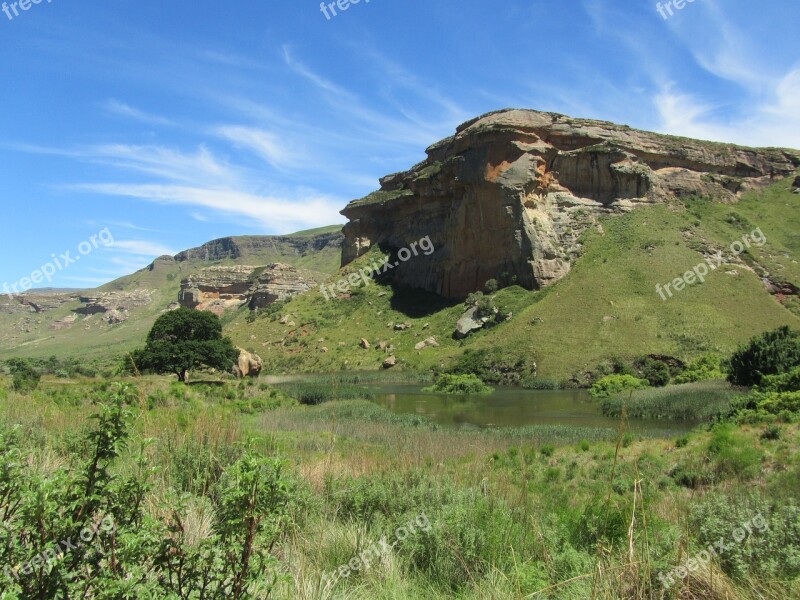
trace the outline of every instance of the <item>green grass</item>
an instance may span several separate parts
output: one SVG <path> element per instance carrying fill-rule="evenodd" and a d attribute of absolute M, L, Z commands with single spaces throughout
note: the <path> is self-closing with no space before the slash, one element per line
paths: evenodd
<path fill-rule="evenodd" d="M 164 597 L 159 570 L 146 548 L 181 542 L 187 566 L 197 564 L 191 549 L 222 526 L 239 527 L 243 521 L 227 511 L 224 523 L 208 510 L 219 505 L 221 489 L 231 495 L 231 476 L 248 456 L 284 457 L 287 466 L 282 481 L 291 482 L 291 506 L 281 536 L 259 548 L 279 577 L 271 598 L 320 600 L 339 597 L 360 599 L 517 600 L 540 593 L 553 600 L 612 599 L 631 597 L 665 600 L 670 597 L 656 575 L 673 570 L 703 548 L 748 523 L 763 523 L 748 539 L 671 591 L 691 597 L 738 600 L 780 600 L 800 594 L 796 549 L 800 546 L 797 505 L 800 496 L 800 425 L 783 425 L 777 439 L 761 427 L 727 427 L 692 432 L 677 442 L 664 438 L 636 439 L 616 431 L 563 426 L 494 430 L 440 428 L 414 415 L 397 416 L 369 402 L 354 400 L 311 406 L 264 404 L 253 413 L 240 404 L 280 396 L 275 387 L 250 381 L 182 386 L 161 377 L 127 380 L 135 385 L 130 444 L 107 473 L 118 481 L 114 493 L 144 493 L 140 503 L 117 507 L 113 493 L 106 498 L 122 523 L 115 542 L 115 567 L 92 572 L 97 594 L 123 584 L 131 566 L 155 597 Z M 87 435 L 97 424 L 88 417 L 98 409 L 91 400 L 110 383 L 46 379 L 33 394 L 16 394 L 0 376 L 0 440 L 15 426 L 16 449 L 2 460 L 19 465 L 5 487 L 16 499 L 18 488 L 31 485 L 59 499 L 59 483 L 82 474 L 81 466 L 94 455 Z M 398 529 L 412 522 L 417 528 L 370 566 L 337 582 L 334 593 L 324 590 L 323 576 L 348 563 L 384 536 L 391 545 Z M 143 521 L 128 523 L 121 519 L 132 510 L 142 510 Z M 51 501 L 41 503 L 49 516 L 61 508 Z M 23 500 L 33 508 L 38 496 L 30 494 Z M 58 520 L 46 519 L 44 526 L 57 527 Z M 20 518 L 2 525 L 19 528 Z M 146 473 L 150 484 L 139 488 Z"/>

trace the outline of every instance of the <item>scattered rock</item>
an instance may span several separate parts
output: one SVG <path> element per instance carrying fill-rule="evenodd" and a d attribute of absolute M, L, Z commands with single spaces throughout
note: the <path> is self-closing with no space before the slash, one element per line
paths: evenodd
<path fill-rule="evenodd" d="M 289 322 L 290 318 L 290 315 L 285 315 L 279 320 L 279 324 L 285 325 Z"/>
<path fill-rule="evenodd" d="M 375 349 L 381 351 L 385 351 L 389 343 L 385 341 L 381 341 L 376 344 Z"/>
<path fill-rule="evenodd" d="M 429 323 L 425 323 L 422 328 L 423 330 L 427 330 L 428 329 L 430 325 Z"/>
<path fill-rule="evenodd" d="M 360 347 L 364 349 L 369 349 L 372 347 L 371 346 L 368 340 L 364 338 L 361 338 L 360 343 Z"/>
<path fill-rule="evenodd" d="M 396 366 L 397 362 L 397 358 L 394 356 L 390 356 L 384 360 L 382 364 L 382 365 L 384 369 L 388 369 L 393 367 Z"/>
<path fill-rule="evenodd" d="M 258 355 L 252 354 L 241 348 L 237 348 L 240 352 L 237 364 L 234 365 L 233 370 L 233 374 L 240 379 L 247 377 L 256 378 L 258 377 L 263 367 L 263 361 Z"/>
<path fill-rule="evenodd" d="M 320 352 L 324 354 L 329 352 L 329 349 L 326 347 L 322 347 L 321 349 L 320 347 Z"/>
<path fill-rule="evenodd" d="M 396 324 L 394 325 L 394 329 L 398 331 L 402 331 L 407 330 L 412 328 L 412 324 L 410 323 L 404 323 L 400 324 Z"/>
<path fill-rule="evenodd" d="M 437 342 L 436 338 L 432 336 L 421 342 L 415 345 L 415 350 L 421 350 L 427 347 L 439 347 L 439 343 Z"/>

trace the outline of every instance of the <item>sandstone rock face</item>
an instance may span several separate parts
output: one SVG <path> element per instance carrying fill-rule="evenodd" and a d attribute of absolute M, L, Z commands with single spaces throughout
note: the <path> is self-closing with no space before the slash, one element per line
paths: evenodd
<path fill-rule="evenodd" d="M 251 309 L 261 308 L 275 302 L 286 300 L 295 295 L 308 291 L 324 280 L 325 276 L 317 273 L 303 271 L 292 266 L 280 263 L 274 263 L 266 267 L 258 274 L 254 285 L 250 291 L 249 305 Z"/>
<path fill-rule="evenodd" d="M 263 367 L 263 361 L 258 355 L 252 354 L 241 348 L 236 348 L 240 351 L 238 361 L 233 368 L 233 373 L 236 377 L 241 379 L 246 377 L 257 378 L 259 375 Z"/>
<path fill-rule="evenodd" d="M 292 296 L 306 291 L 314 287 L 323 276 L 309 272 L 305 272 L 286 264 L 276 263 L 261 267 L 240 265 L 234 266 L 214 266 L 203 269 L 183 280 L 179 297 L 180 304 L 185 307 L 209 311 L 221 315 L 225 310 L 238 307 L 245 303 L 249 304 L 251 309 L 261 308 L 278 301 L 286 300 Z"/>
<path fill-rule="evenodd" d="M 206 310 L 220 314 L 227 308 L 237 308 L 246 297 L 252 285 L 251 277 L 256 270 L 255 266 L 236 265 L 238 266 L 214 266 L 203 269 L 191 275 L 182 281 L 179 301 L 182 306 L 202 310 Z"/>
<path fill-rule="evenodd" d="M 527 110 L 506 110 L 485 115 L 459 126 L 455 135 L 427 148 L 428 159 L 407 171 L 382 178 L 381 190 L 349 204 L 341 213 L 348 218 L 342 254 L 343 267 L 375 245 L 392 253 L 428 236 L 436 251 L 426 256 L 422 251 L 390 271 L 396 283 L 432 291 L 449 298 L 464 298 L 469 292 L 481 290 L 488 279 L 514 278 L 526 288 L 537 289 L 557 281 L 567 273 L 581 250 L 577 240 L 585 229 L 594 225 L 599 215 L 631 210 L 641 205 L 695 195 L 733 202 L 740 192 L 760 187 L 793 174 L 800 164 L 799 152 L 776 149 L 756 149 L 679 138 L 635 130 L 626 126 Z"/>

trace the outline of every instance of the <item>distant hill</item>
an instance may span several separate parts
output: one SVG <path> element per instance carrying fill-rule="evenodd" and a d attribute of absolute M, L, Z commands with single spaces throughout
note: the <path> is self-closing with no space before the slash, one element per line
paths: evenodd
<path fill-rule="evenodd" d="M 88 359 L 109 359 L 141 344 L 157 316 L 177 301 L 183 279 L 209 266 L 244 265 L 262 266 L 274 263 L 285 263 L 324 276 L 335 272 L 339 268 L 342 242 L 341 226 L 331 226 L 284 236 L 245 236 L 222 238 L 172 256 L 161 256 L 145 268 L 95 289 L 82 291 L 40 290 L 10 299 L 7 295 L 0 299 L 0 359 L 15 356 L 79 355 Z"/>

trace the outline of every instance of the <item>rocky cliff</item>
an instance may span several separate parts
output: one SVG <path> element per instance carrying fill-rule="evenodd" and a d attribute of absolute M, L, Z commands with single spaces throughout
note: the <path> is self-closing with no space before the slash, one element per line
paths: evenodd
<path fill-rule="evenodd" d="M 382 178 L 380 191 L 350 203 L 341 213 L 348 218 L 342 254 L 343 267 L 377 243 L 385 251 L 397 251 L 428 235 L 436 249 L 432 254 L 416 256 L 391 271 L 397 283 L 432 291 L 450 298 L 462 298 L 492 278 L 512 280 L 534 290 L 563 278 L 580 252 L 579 236 L 599 215 L 631 210 L 643 204 L 669 201 L 679 197 L 698 196 L 734 202 L 739 194 L 793 174 L 800 164 L 800 152 L 780 149 L 756 149 L 654 134 L 607 122 L 571 118 L 558 114 L 524 110 L 505 110 L 481 116 L 458 127 L 455 135 L 427 148 L 428 158 L 408 171 Z"/>
<path fill-rule="evenodd" d="M 199 247 L 184 251 L 176 255 L 174 259 L 179 262 L 190 261 L 214 262 L 228 260 L 239 261 L 253 257 L 268 256 L 272 254 L 285 258 L 291 256 L 300 256 L 318 253 L 326 249 L 339 249 L 343 239 L 342 233 L 337 230 L 315 235 L 257 236 L 243 236 L 222 238 L 207 243 Z"/>
<path fill-rule="evenodd" d="M 248 304 L 251 309 L 261 308 L 275 302 L 285 300 L 294 295 L 307 291 L 325 278 L 324 274 L 305 271 L 286 264 L 276 263 L 261 267 L 241 265 L 229 266 L 215 266 L 202 269 L 182 281 L 179 301 L 182 306 L 214 312 L 220 314 L 229 308 L 237 308 L 243 304 Z"/>

